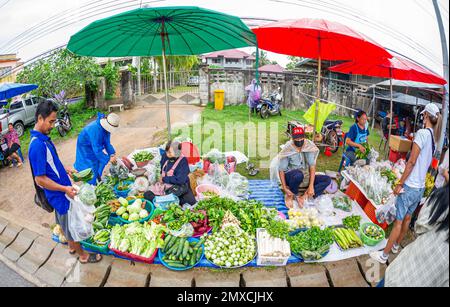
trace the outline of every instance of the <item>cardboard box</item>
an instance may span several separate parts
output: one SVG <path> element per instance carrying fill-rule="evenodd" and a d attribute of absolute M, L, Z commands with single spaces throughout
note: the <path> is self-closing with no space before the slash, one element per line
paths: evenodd
<path fill-rule="evenodd" d="M 411 150 L 413 142 L 403 137 L 391 135 L 389 142 L 389 147 L 393 150 L 397 152 L 403 153 L 408 152 Z"/>

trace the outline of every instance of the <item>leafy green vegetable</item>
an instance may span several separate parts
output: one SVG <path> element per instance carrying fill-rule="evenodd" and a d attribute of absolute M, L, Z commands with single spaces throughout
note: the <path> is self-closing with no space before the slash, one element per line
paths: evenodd
<path fill-rule="evenodd" d="M 356 231 L 358 231 L 360 227 L 361 217 L 361 216 L 352 215 L 343 219 L 343 225 L 347 228 L 352 229 Z"/>
<path fill-rule="evenodd" d="M 357 159 L 361 159 L 365 160 L 368 159 L 369 153 L 370 155 L 371 148 L 372 148 L 368 142 L 367 142 L 363 144 L 362 143 L 363 147 L 367 150 L 364 153 L 358 149 L 356 151 L 356 155 Z"/>
<path fill-rule="evenodd" d="M 313 227 L 305 232 L 301 232 L 295 236 L 289 237 L 288 240 L 291 246 L 291 250 L 296 254 L 304 254 L 305 252 L 315 254 L 319 256 L 327 251 L 333 242 L 333 229 L 329 228 L 322 230 L 318 227 Z"/>
<path fill-rule="evenodd" d="M 133 156 L 134 161 L 137 162 L 145 162 L 150 161 L 154 159 L 154 156 L 149 152 L 145 151 L 141 151 Z"/>
<path fill-rule="evenodd" d="M 274 238 L 287 239 L 289 236 L 290 230 L 290 226 L 284 221 L 280 221 L 272 220 L 266 228 L 267 232 Z"/>
<path fill-rule="evenodd" d="M 98 184 L 95 190 L 96 198 L 97 196 L 97 201 L 96 206 L 101 206 L 99 205 L 105 204 L 109 201 L 116 199 L 116 197 L 114 191 L 112 187 L 106 183 L 102 182 L 103 183 Z"/>

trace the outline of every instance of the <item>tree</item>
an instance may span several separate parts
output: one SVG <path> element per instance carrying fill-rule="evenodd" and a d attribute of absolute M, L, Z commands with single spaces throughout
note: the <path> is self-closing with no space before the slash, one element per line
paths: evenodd
<path fill-rule="evenodd" d="M 97 88 L 97 82 L 98 78 L 101 74 L 101 67 L 95 62 L 93 58 L 78 56 L 66 49 L 61 49 L 51 54 L 49 57 L 39 60 L 32 64 L 26 67 L 18 74 L 17 78 L 18 82 L 25 83 L 31 83 L 36 84 L 40 87 L 33 92 L 34 94 L 45 97 L 52 97 L 56 94 L 64 90 L 68 97 L 72 97 L 82 95 L 86 86 L 94 92 Z"/>
<path fill-rule="evenodd" d="M 102 72 L 102 76 L 105 78 L 106 84 L 105 98 L 106 100 L 110 100 L 114 98 L 115 96 L 115 91 L 120 80 L 120 75 L 119 68 L 109 60 L 108 61 L 104 68 Z"/>
<path fill-rule="evenodd" d="M 305 58 L 300 57 L 290 56 L 288 56 L 288 58 L 290 62 L 286 65 L 287 70 L 295 70 L 300 62 Z"/>
<path fill-rule="evenodd" d="M 275 61 L 271 61 L 268 57 L 268 53 L 264 51 L 261 50 L 260 52 L 259 61 L 259 67 L 265 66 L 266 65 L 270 65 L 270 64 L 274 65 L 279 64 Z M 253 51 L 252 56 L 256 58 L 256 52 L 254 52 Z M 256 61 L 254 67 L 256 70 Z"/>

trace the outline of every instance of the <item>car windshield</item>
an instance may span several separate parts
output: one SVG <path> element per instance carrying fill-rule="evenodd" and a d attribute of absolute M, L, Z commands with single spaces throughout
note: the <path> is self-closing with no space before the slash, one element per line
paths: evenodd
<path fill-rule="evenodd" d="M 10 110 L 16 110 L 22 108 L 23 108 L 23 103 L 21 102 L 17 102 L 12 104 L 11 103 Z"/>

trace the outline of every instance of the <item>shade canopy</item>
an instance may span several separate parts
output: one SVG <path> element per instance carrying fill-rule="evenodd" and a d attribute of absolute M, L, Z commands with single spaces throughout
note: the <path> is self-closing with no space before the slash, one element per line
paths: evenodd
<path fill-rule="evenodd" d="M 0 84 L 0 100 L 4 100 L 29 92 L 38 88 L 38 85 L 32 84 L 9 83 L 8 83 L 4 84 Z"/>
<path fill-rule="evenodd" d="M 391 56 L 384 48 L 366 36 L 342 24 L 321 19 L 312 19 L 306 18 L 297 20 L 286 20 L 272 23 L 252 29 L 257 36 L 259 48 L 269 51 L 287 55 L 326 60 L 335 60 L 352 61 L 358 59 L 365 59 L 385 57 L 390 58 Z"/>
<path fill-rule="evenodd" d="M 206 9 L 189 6 L 172 7 L 140 8 L 96 21 L 92 23 L 71 37 L 67 48 L 78 55 L 102 57 L 137 56 L 160 56 L 164 48 L 166 55 L 196 55 L 221 50 L 252 46 L 256 46 L 256 38 L 252 31 L 237 17 Z"/>
<path fill-rule="evenodd" d="M 407 59 L 396 56 L 390 59 L 380 59 L 379 61 L 371 63 L 359 61 L 348 62 L 328 68 L 330 71 L 347 74 L 363 75 L 368 76 L 401 80 L 420 82 L 430 84 L 445 85 L 447 81 L 435 73 Z"/>

